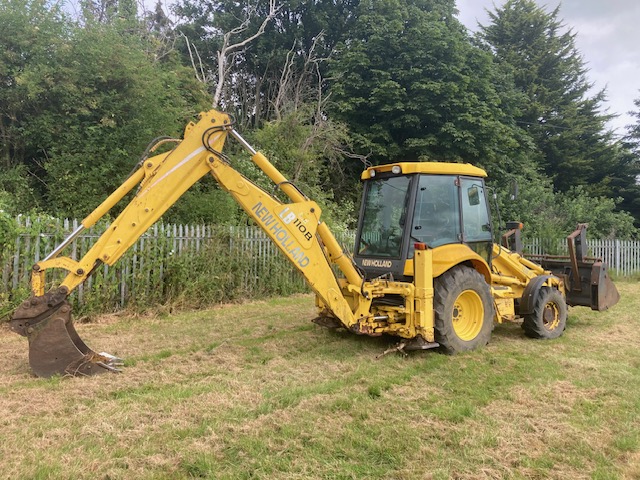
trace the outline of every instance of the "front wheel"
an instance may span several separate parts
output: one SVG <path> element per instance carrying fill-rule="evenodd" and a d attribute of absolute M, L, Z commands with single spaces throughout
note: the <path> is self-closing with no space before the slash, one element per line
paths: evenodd
<path fill-rule="evenodd" d="M 494 308 L 490 288 L 481 274 L 472 268 L 464 266 L 459 266 L 452 269 L 435 279 L 434 287 L 435 339 L 447 353 L 452 354 L 464 351 L 473 350 L 484 346 L 489 342 L 493 328 Z"/>
<path fill-rule="evenodd" d="M 532 338 L 545 339 L 551 339 L 559 337 L 563 332 L 566 326 L 567 314 L 567 306 L 564 296 L 556 289 L 546 287 L 542 287 L 539 296 L 535 303 L 533 313 L 524 315 L 524 320 L 522 326 L 526 335 Z"/>

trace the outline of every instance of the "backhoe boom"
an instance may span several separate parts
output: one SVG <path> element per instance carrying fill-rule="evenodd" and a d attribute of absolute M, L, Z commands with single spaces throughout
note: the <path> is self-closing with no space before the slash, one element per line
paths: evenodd
<path fill-rule="evenodd" d="M 193 184 L 208 173 L 231 195 L 265 232 L 305 278 L 318 297 L 330 310 L 330 314 L 348 328 L 356 322 L 356 315 L 368 310 L 369 302 L 363 297 L 353 309 L 341 292 L 341 288 L 331 268 L 334 262 L 343 273 L 355 292 L 362 292 L 363 279 L 321 218 L 321 208 L 308 199 L 272 165 L 264 155 L 254 150 L 234 129 L 229 115 L 213 110 L 200 114 L 198 123 L 190 123 L 185 130 L 184 139 L 171 151 L 144 159 L 138 169 L 94 211 L 83 220 L 80 227 L 42 261 L 33 266 L 32 297 L 18 308 L 11 320 L 12 330 L 29 338 L 30 364 L 37 375 L 47 377 L 57 374 L 80 374 L 89 375 L 115 369 L 120 360 L 107 354 L 97 354 L 84 344 L 73 327 L 68 296 L 79 285 L 84 282 L 99 264 L 113 265 Z M 284 204 L 235 170 L 221 153 L 229 133 L 251 154 L 253 161 L 292 202 Z M 59 255 L 83 230 L 92 226 L 126 195 L 137 187 L 137 193 L 84 257 L 79 260 Z M 68 272 L 60 286 L 46 293 L 46 273 L 54 267 Z"/>

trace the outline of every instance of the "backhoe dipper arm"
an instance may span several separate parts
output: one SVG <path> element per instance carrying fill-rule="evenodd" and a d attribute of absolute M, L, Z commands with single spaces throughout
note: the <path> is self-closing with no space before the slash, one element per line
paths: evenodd
<path fill-rule="evenodd" d="M 320 219 L 321 211 L 316 203 L 309 200 L 270 163 L 265 156 L 255 150 L 234 130 L 228 115 L 212 110 L 200 114 L 198 123 L 188 123 L 183 140 L 171 151 L 145 159 L 139 168 L 93 212 L 82 221 L 81 226 L 43 260 L 33 266 L 32 285 L 33 296 L 17 309 L 11 321 L 11 329 L 29 339 L 29 354 L 31 367 L 38 376 L 47 377 L 57 374 L 90 375 L 116 369 L 120 359 L 104 353 L 98 354 L 86 346 L 74 329 L 67 297 L 101 263 L 112 265 L 199 179 L 209 172 L 224 190 L 228 191 L 274 242 L 305 278 L 313 290 L 330 309 L 333 315 L 348 327 L 356 322 L 354 312 L 345 298 L 330 265 L 334 262 L 345 276 L 350 292 L 361 292 L 362 278 L 328 228 Z M 251 153 L 253 162 L 290 198 L 291 203 L 282 203 L 232 168 L 221 153 L 229 133 Z M 92 226 L 137 185 L 138 189 L 135 196 L 84 257 L 77 261 L 59 254 L 84 230 Z M 45 273 L 52 268 L 60 268 L 69 272 L 58 288 L 45 293 Z"/>

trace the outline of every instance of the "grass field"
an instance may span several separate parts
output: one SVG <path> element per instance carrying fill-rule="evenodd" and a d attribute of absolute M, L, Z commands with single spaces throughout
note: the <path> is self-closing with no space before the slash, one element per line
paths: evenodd
<path fill-rule="evenodd" d="M 299 296 L 161 317 L 106 317 L 77 327 L 82 337 L 98 351 L 105 350 L 128 359 L 124 373 L 90 378 L 36 379 L 29 372 L 26 341 L 2 327 L 0 335 L 0 478 L 138 479 L 243 478 L 276 479 L 504 479 L 636 479 L 640 478 L 640 284 L 618 283 L 623 301 L 604 315 L 580 308 L 571 309 L 566 333 L 556 341 L 526 340 L 519 325 L 496 326 L 491 344 L 483 350 L 450 357 L 433 352 L 414 352 L 406 358 L 396 355 L 374 358 L 393 342 L 387 338 L 369 338 L 323 329 L 308 322 L 314 315 L 312 296 Z"/>

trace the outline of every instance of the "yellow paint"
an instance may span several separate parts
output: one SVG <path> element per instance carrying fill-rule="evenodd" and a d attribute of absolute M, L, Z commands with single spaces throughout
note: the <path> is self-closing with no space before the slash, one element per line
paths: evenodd
<path fill-rule="evenodd" d="M 514 299 L 519 297 L 529 281 L 544 272 L 540 267 L 496 245 L 492 270 L 483 258 L 463 244 L 446 245 L 432 249 L 416 251 L 413 259 L 406 262 L 404 272 L 413 281 L 407 282 L 379 279 L 364 282 L 360 274 L 321 218 L 322 209 L 294 186 L 260 153 L 245 144 L 254 162 L 281 190 L 289 199 L 288 203 L 282 202 L 236 171 L 220 153 L 230 132 L 240 141 L 238 134 L 232 131 L 230 117 L 215 110 L 200 114 L 198 123 L 189 123 L 185 129 L 184 139 L 171 151 L 145 159 L 139 169 L 82 222 L 85 227 L 92 226 L 129 192 L 137 188 L 137 194 L 84 257 L 77 261 L 68 257 L 59 256 L 39 263 L 32 277 L 33 295 L 44 295 L 45 271 L 55 268 L 68 272 L 62 283 L 70 292 L 80 284 L 100 262 L 113 265 L 136 241 L 185 191 L 206 174 L 211 174 L 223 189 L 227 191 L 266 233 L 289 260 L 302 274 L 317 296 L 317 305 L 322 315 L 335 317 L 346 327 L 360 333 L 375 335 L 387 333 L 410 339 L 420 334 L 428 343 L 435 341 L 433 302 L 434 298 L 434 279 L 459 264 L 472 265 L 492 287 L 498 321 L 515 320 Z M 467 164 L 416 162 L 373 167 L 363 172 L 362 179 L 371 178 L 371 172 L 389 172 L 395 165 L 405 174 L 462 175 L 486 177 L 484 170 Z M 454 311 L 454 329 L 462 340 L 476 338 L 482 323 L 476 320 L 482 316 L 480 297 L 474 291 L 463 291 L 456 301 Z M 565 290 L 559 279 L 550 278 L 546 284 Z M 336 278 L 331 265 L 336 264 L 346 278 Z M 378 299 L 386 296 L 397 300 L 374 303 Z"/>
<path fill-rule="evenodd" d="M 515 309 L 514 298 L 504 298 L 496 294 L 497 292 L 492 289 L 494 296 L 494 305 L 496 309 L 496 319 L 499 323 L 503 323 L 506 321 L 515 321 Z"/>
<path fill-rule="evenodd" d="M 462 244 L 448 244 L 428 250 L 432 252 L 432 273 L 434 278 L 441 275 L 455 266 L 467 262 L 471 263 L 474 268 L 485 277 L 485 279 L 489 284 L 491 281 L 491 272 L 485 260 L 466 245 Z M 411 259 L 405 262 L 404 275 L 410 277 L 414 277 L 414 263 Z"/>
<path fill-rule="evenodd" d="M 470 341 L 477 337 L 481 330 L 483 324 L 484 314 L 484 307 L 481 298 L 477 292 L 473 290 L 464 290 L 455 300 L 453 306 L 453 327 L 456 334 L 459 338 L 465 341 Z"/>
<path fill-rule="evenodd" d="M 391 164 L 371 167 L 364 171 L 361 176 L 362 181 L 372 178 L 371 173 L 373 170 L 377 173 L 386 173 L 391 172 L 394 166 L 399 166 L 401 169 L 401 174 L 421 174 L 444 175 L 460 175 L 480 177 L 487 177 L 486 172 L 482 169 L 469 164 L 440 162 L 402 162 Z"/>
<path fill-rule="evenodd" d="M 347 327 L 355 323 L 354 313 L 344 296 L 329 263 L 326 259 L 320 243 L 315 238 L 316 229 L 320 223 L 320 209 L 315 202 L 308 201 L 301 197 L 300 203 L 284 204 L 273 197 L 217 157 L 212 156 L 209 165 L 212 174 L 221 187 L 228 191 L 242 207 L 248 215 L 252 217 L 290 261 L 303 275 L 310 286 L 320 299 L 323 305 L 327 306 Z M 305 232 L 301 231 L 300 225 L 305 227 Z"/>
<path fill-rule="evenodd" d="M 433 264 L 432 262 L 433 250 L 416 250 L 413 261 L 415 274 L 414 278 L 415 288 L 415 318 L 416 332 L 429 342 L 435 342 L 433 301 L 434 292 L 433 285 Z"/>
<path fill-rule="evenodd" d="M 501 246 L 494 244 L 493 251 L 491 283 L 493 286 L 499 285 L 508 287 L 513 290 L 513 295 L 517 298 L 521 297 L 528 283 L 534 278 L 540 275 L 549 274 L 542 267 L 528 260 L 516 253 L 512 252 Z M 556 288 L 564 294 L 564 284 L 561 279 L 552 276 L 544 285 Z"/>

